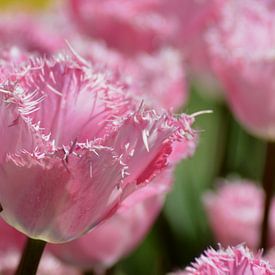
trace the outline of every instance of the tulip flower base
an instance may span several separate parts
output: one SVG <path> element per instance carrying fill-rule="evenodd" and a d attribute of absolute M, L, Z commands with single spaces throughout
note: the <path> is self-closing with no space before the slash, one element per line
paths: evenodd
<path fill-rule="evenodd" d="M 263 186 L 265 193 L 265 200 L 263 217 L 262 226 L 262 231 L 261 235 L 260 248 L 263 248 L 265 251 L 267 247 L 268 233 L 268 219 L 269 215 L 272 196 L 274 187 L 275 175 L 274 171 L 275 159 L 275 142 L 268 142 L 267 147 L 265 164 L 263 178 Z"/>
<path fill-rule="evenodd" d="M 42 255 L 46 244 L 46 242 L 29 238 L 28 237 L 22 257 L 16 272 L 15 274 L 18 275 L 35 275 Z"/>

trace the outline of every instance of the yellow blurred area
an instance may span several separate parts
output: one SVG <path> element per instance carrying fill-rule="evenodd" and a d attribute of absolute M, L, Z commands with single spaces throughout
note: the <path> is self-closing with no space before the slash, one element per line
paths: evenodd
<path fill-rule="evenodd" d="M 29 10 L 42 9 L 48 6 L 51 1 L 49 0 L 0 0 L 0 9 L 3 10 L 10 9 L 10 8 L 14 9 Z"/>

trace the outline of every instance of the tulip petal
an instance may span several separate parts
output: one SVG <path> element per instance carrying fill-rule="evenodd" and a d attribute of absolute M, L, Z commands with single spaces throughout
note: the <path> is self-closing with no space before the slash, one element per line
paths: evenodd
<path fill-rule="evenodd" d="M 46 156 L 42 156 L 36 153 L 23 152 L 19 155 L 9 156 L 8 160 L 5 164 L 1 166 L 0 175 L 0 200 L 3 207 L 2 217 L 9 223 L 25 234 L 50 242 L 62 242 L 75 238 L 89 230 L 104 218 L 116 205 L 120 198 L 121 191 L 119 187 L 122 179 L 122 172 L 123 166 L 115 155 L 112 149 L 100 146 L 85 145 L 78 144 L 69 156 L 60 157 L 60 152 L 55 152 Z"/>

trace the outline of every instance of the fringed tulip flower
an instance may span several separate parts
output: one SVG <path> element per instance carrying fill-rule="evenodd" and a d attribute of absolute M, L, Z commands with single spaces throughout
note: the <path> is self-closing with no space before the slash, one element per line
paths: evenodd
<path fill-rule="evenodd" d="M 0 219 L 0 275 L 9 275 L 14 274 L 20 259 L 20 255 L 23 249 L 23 245 L 26 239 L 24 235 L 16 230 Z M 43 257 L 39 266 L 37 274 L 40 275 L 56 274 L 57 275 L 80 275 L 80 272 L 73 268 L 68 266 L 66 266 L 53 257 L 50 253 L 46 253 Z"/>
<path fill-rule="evenodd" d="M 252 133 L 263 138 L 271 140 L 275 140 L 275 86 L 274 77 L 275 69 L 274 54 L 275 32 L 275 9 L 272 1 L 244 0 L 234 0 L 227 3 L 224 8 L 219 21 L 209 30 L 208 37 L 209 50 L 214 68 L 225 89 L 229 103 L 234 113 L 241 123 Z"/>
<path fill-rule="evenodd" d="M 130 253 L 140 242 L 148 231 L 160 210 L 163 204 L 166 192 L 168 191 L 172 181 L 172 171 L 169 170 L 161 173 L 148 185 L 134 193 L 124 200 L 115 215 L 107 221 L 82 237 L 69 243 L 49 246 L 52 252 L 62 260 L 69 264 L 75 265 L 84 270 L 94 270 L 100 274 L 107 268 L 111 266 L 122 257 Z"/>
<path fill-rule="evenodd" d="M 264 194 L 262 189 L 254 183 L 249 181 L 239 180 L 237 181 L 233 181 L 223 182 L 218 188 L 217 193 L 209 192 L 204 195 L 203 200 L 209 220 L 211 226 L 217 241 L 224 245 L 236 245 L 239 243 L 246 243 L 249 248 L 254 249 L 258 248 L 263 212 L 263 204 Z M 270 217 L 270 228 L 271 232 L 275 232 L 275 200 L 273 200 Z M 275 244 L 275 239 L 271 236 L 269 243 L 271 244 Z"/>
<path fill-rule="evenodd" d="M 130 96 L 128 92 L 105 77 L 103 73 L 98 73 L 84 60 L 68 54 L 60 54 L 52 59 L 32 58 L 21 68 L 15 68 L 0 86 L 0 138 L 3 144 L 0 151 L 0 203 L 3 210 L 1 214 L 5 221 L 30 237 L 54 243 L 66 242 L 79 237 L 113 214 L 120 204 L 128 195 L 147 184 L 161 171 L 168 166 L 175 142 L 189 142 L 196 139 L 196 135 L 190 126 L 195 117 L 182 114 L 175 117 L 165 112 L 159 113 L 148 108 Z"/>
<path fill-rule="evenodd" d="M 246 246 L 241 245 L 234 247 L 229 247 L 224 249 L 220 247 L 217 251 L 211 248 L 207 250 L 188 267 L 182 272 L 178 272 L 172 273 L 175 275 L 219 275 L 223 274 L 230 275 L 271 275 L 275 274 L 275 269 L 266 261 L 262 258 L 261 251 L 254 255 Z"/>

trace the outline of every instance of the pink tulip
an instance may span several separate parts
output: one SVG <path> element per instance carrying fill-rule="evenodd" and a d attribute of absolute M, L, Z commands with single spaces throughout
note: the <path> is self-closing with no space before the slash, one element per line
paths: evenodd
<path fill-rule="evenodd" d="M 139 1 L 125 0 L 122 1 L 110 0 L 101 1 L 97 0 L 71 0 L 71 9 L 72 17 L 83 32 L 93 37 L 102 39 L 110 46 L 118 49 L 123 53 L 132 55 L 142 51 L 146 51 L 150 52 L 158 48 L 167 43 L 166 41 L 171 39 L 174 34 L 174 23 L 161 15 L 157 10 L 159 4 L 157 0 L 143 0 Z"/>
<path fill-rule="evenodd" d="M 49 247 L 54 254 L 67 263 L 75 265 L 85 270 L 93 269 L 100 273 L 106 268 L 110 267 L 122 257 L 130 253 L 142 240 L 150 228 L 158 213 L 159 213 L 164 201 L 165 194 L 168 190 L 172 181 L 171 171 L 169 170 L 161 173 L 148 185 L 134 193 L 124 200 L 116 213 L 113 217 L 84 236 L 78 239 L 68 243 L 59 245 L 53 245 Z"/>
<path fill-rule="evenodd" d="M 45 19 L 43 23 L 43 15 L 32 16 L 29 14 L 20 13 L 16 14 L 12 13 L 13 14 L 1 14 L 0 29 L 0 34 L 1 46 L 13 47 L 16 46 L 30 52 L 35 52 L 40 54 L 49 55 L 52 53 L 65 46 L 65 42 L 61 32 L 56 32 L 54 24 L 49 24 L 52 20 L 50 13 Z"/>
<path fill-rule="evenodd" d="M 172 48 L 164 48 L 151 54 L 144 53 L 140 53 L 133 57 L 127 57 L 119 52 L 106 47 L 104 44 L 93 41 L 85 40 L 85 41 L 77 39 L 72 39 L 70 42 L 75 50 L 94 64 L 100 64 L 101 68 L 98 69 L 104 70 L 108 69 L 117 73 L 112 76 L 118 78 L 125 85 L 130 88 L 133 93 L 141 100 L 143 99 L 148 104 L 157 109 L 162 108 L 169 110 L 176 110 L 183 106 L 187 100 L 187 88 L 184 70 L 180 53 L 176 50 Z"/>
<path fill-rule="evenodd" d="M 261 1 L 255 0 L 234 0 L 227 3 L 224 8 L 220 19 L 207 34 L 208 38 L 209 49 L 214 69 L 221 81 L 226 91 L 229 103 L 234 113 L 241 123 L 252 133 L 266 139 L 275 139 L 275 99 L 274 95 L 275 89 L 274 75 L 275 71 L 274 54 L 275 32 L 275 8 L 272 1 L 265 0 Z"/>
<path fill-rule="evenodd" d="M 0 151 L 0 203 L 3 209 L 1 216 L 11 225 L 30 237 L 56 243 L 66 242 L 79 237 L 113 214 L 122 200 L 131 193 L 149 183 L 161 171 L 167 167 L 169 158 L 173 152 L 173 144 L 177 142 L 190 143 L 190 139 L 196 141 L 196 135 L 190 126 L 194 119 L 192 116 L 181 115 L 174 117 L 165 112 L 159 113 L 148 108 L 132 97 L 130 93 L 106 78 L 103 73 L 98 73 L 86 61 L 75 56 L 58 54 L 55 59 L 33 58 L 21 68 L 17 67 L 0 86 L 0 138 L 3 144 Z"/>
<path fill-rule="evenodd" d="M 172 38 L 178 45 L 184 49 L 190 46 L 192 47 L 193 41 L 197 39 L 202 33 L 205 29 L 216 17 L 219 13 L 219 10 L 226 0 L 199 0 L 201 1 L 193 0 L 158 0 L 158 7 L 160 13 L 174 22 L 176 27 L 176 35 Z"/>
<path fill-rule="evenodd" d="M 175 22 L 176 27 L 176 34 L 173 38 L 173 44 L 182 51 L 185 61 L 185 66 L 190 77 L 194 80 L 194 84 L 197 86 L 199 91 L 216 98 L 220 98 L 222 95 L 220 86 L 213 74 L 210 61 L 209 54 L 207 50 L 207 45 L 205 39 L 205 33 L 209 27 L 216 23 L 217 18 L 226 0 L 158 0 L 161 4 L 161 13 L 164 16 L 169 18 Z"/>
<path fill-rule="evenodd" d="M 234 247 L 228 247 L 227 249 L 219 248 L 217 251 L 211 248 L 207 250 L 188 267 L 184 271 L 180 272 L 172 273 L 175 275 L 218 275 L 222 274 L 231 275 L 270 275 L 275 274 L 275 269 L 266 261 L 262 258 L 261 253 L 253 254 L 246 246 L 241 245 Z"/>
<path fill-rule="evenodd" d="M 151 104 L 155 108 L 159 108 L 159 106 L 168 110 L 177 110 L 185 104 L 187 99 L 187 90 L 184 72 L 180 54 L 176 50 L 165 48 L 151 55 L 147 54 L 140 54 L 134 60 L 129 60 L 124 69 L 126 73 L 126 76 L 128 71 L 128 82 L 130 82 L 130 86 L 135 94 L 143 98 L 146 102 Z"/>
<path fill-rule="evenodd" d="M 204 0 L 200 1 L 192 0 L 147 0 L 137 1 L 125 0 L 118 2 L 114 0 L 107 0 L 103 1 L 95 0 L 70 0 L 72 17 L 83 32 L 93 37 L 103 39 L 110 46 L 119 49 L 122 53 L 135 54 L 140 51 L 151 51 L 168 44 L 175 43 L 181 47 L 185 48 L 196 37 L 201 34 L 202 31 L 213 18 L 216 14 L 219 7 L 223 4 L 224 0 Z"/>
<path fill-rule="evenodd" d="M 9 275 L 14 274 L 20 259 L 26 237 L 21 233 L 10 226 L 1 219 L 0 220 L 0 275 Z M 40 263 L 37 274 L 40 275 L 46 275 L 50 274 L 61 275 L 76 275 L 81 273 L 71 267 L 66 266 L 60 262 L 47 252 L 43 257 Z"/>
<path fill-rule="evenodd" d="M 263 204 L 264 194 L 262 189 L 254 183 L 249 181 L 240 181 L 225 182 L 219 186 L 217 192 L 209 192 L 205 194 L 203 200 L 209 220 L 211 226 L 217 241 L 224 245 L 234 245 L 245 242 L 250 249 L 258 249 L 262 218 Z M 271 232 L 275 232 L 275 199 L 273 199 L 271 211 L 270 224 L 270 228 Z M 270 234 L 271 238 L 269 243 L 274 245 L 275 243 L 274 234 Z"/>

